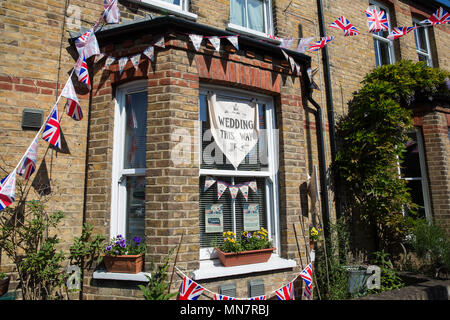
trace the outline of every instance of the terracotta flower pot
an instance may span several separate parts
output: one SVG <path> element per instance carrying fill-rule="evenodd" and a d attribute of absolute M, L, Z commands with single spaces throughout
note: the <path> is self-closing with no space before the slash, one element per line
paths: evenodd
<path fill-rule="evenodd" d="M 220 249 L 216 248 L 220 262 L 226 267 L 258 263 L 262 263 L 268 261 L 271 255 L 275 248 L 262 249 L 258 250 L 245 251 L 236 253 L 233 252 L 229 253 L 222 252 Z"/>
<path fill-rule="evenodd" d="M 0 280 L 0 296 L 2 296 L 6 293 L 7 293 L 9 287 L 10 277 L 6 277 Z"/>
<path fill-rule="evenodd" d="M 103 259 L 107 272 L 120 273 L 129 273 L 136 274 L 142 271 L 143 264 L 144 258 L 143 260 L 143 255 L 120 255 L 116 256 L 104 255 Z"/>

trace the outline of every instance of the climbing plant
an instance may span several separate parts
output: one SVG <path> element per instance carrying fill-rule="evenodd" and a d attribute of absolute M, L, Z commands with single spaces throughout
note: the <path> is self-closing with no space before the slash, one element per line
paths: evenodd
<path fill-rule="evenodd" d="M 405 181 L 399 178 L 399 166 L 402 162 L 405 145 L 408 139 L 407 133 L 413 128 L 411 105 L 418 99 L 430 99 L 437 94 L 449 94 L 448 82 L 450 77 L 449 73 L 436 68 L 427 67 L 423 62 L 402 61 L 395 64 L 378 67 L 364 78 L 361 89 L 354 93 L 348 104 L 349 112 L 338 121 L 339 148 L 336 159 L 335 167 L 345 191 L 345 212 L 351 215 L 358 215 L 360 219 L 372 228 L 379 248 L 399 240 L 406 230 L 407 226 L 403 217 L 403 212 L 414 214 L 417 208 L 413 203 Z"/>

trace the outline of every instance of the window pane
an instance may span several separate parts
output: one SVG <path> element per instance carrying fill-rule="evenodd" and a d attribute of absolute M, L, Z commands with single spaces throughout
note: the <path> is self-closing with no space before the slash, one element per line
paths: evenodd
<path fill-rule="evenodd" d="M 419 27 L 419 28 L 415 30 L 418 38 L 418 44 L 417 48 L 422 51 L 427 52 L 427 46 L 426 37 L 425 33 L 426 31 L 424 27 Z"/>
<path fill-rule="evenodd" d="M 383 41 L 378 41 L 379 43 L 380 59 L 381 65 L 386 65 L 391 63 L 389 47 L 389 44 Z"/>
<path fill-rule="evenodd" d="M 420 159 L 419 154 L 419 146 L 418 146 L 416 133 L 409 133 L 410 140 L 406 144 L 406 151 L 404 155 L 404 159 L 401 172 L 403 178 L 414 178 L 421 177 Z"/>
<path fill-rule="evenodd" d="M 170 3 L 176 5 L 180 5 L 180 0 L 162 0 L 162 1 Z"/>
<path fill-rule="evenodd" d="M 417 218 L 425 218 L 424 200 L 423 193 L 422 184 L 422 180 L 409 180 L 407 183 L 408 188 L 409 188 L 413 203 L 414 203 L 420 206 L 417 210 L 418 214 Z"/>
<path fill-rule="evenodd" d="M 125 135 L 124 158 L 124 169 L 137 168 L 145 168 L 145 152 L 146 148 L 145 144 L 146 136 L 147 92 L 140 92 L 139 93 L 127 94 L 126 97 L 126 103 L 125 110 L 126 114 Z"/>
<path fill-rule="evenodd" d="M 230 22 L 234 24 L 246 27 L 245 16 L 245 0 L 230 0 Z"/>
<path fill-rule="evenodd" d="M 131 176 L 127 178 L 126 186 L 127 192 L 127 208 L 126 214 L 127 218 L 126 223 L 126 238 L 130 240 L 136 237 L 140 237 L 144 240 L 145 232 L 145 176 Z"/>
<path fill-rule="evenodd" d="M 248 12 L 248 28 L 258 31 L 263 32 L 265 32 L 264 23 L 264 8 L 263 1 L 259 0 L 247 0 Z"/>

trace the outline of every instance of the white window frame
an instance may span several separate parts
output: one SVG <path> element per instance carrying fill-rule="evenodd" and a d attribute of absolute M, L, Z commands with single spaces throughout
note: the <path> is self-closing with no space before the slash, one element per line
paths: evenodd
<path fill-rule="evenodd" d="M 407 181 L 421 181 L 422 191 L 424 203 L 425 216 L 428 222 L 432 222 L 431 205 L 428 184 L 425 156 L 423 140 L 421 127 L 417 127 L 412 131 L 416 133 L 418 149 L 419 153 L 419 160 L 421 173 L 421 177 L 403 177 L 401 174 L 400 162 L 398 165 L 398 172 L 400 179 Z M 405 210 L 403 210 L 404 217 L 406 214 Z"/>
<path fill-rule="evenodd" d="M 180 0 L 180 5 L 176 5 L 166 2 L 162 0 L 129 0 L 132 2 L 137 3 L 150 8 L 159 10 L 163 10 L 175 15 L 183 17 L 190 20 L 196 21 L 198 17 L 197 15 L 189 11 L 189 0 Z"/>
<path fill-rule="evenodd" d="M 125 84 L 117 88 L 115 101 L 114 122 L 113 158 L 112 163 L 111 206 L 110 233 L 111 237 L 119 234 L 126 235 L 126 206 L 127 200 L 126 177 L 133 176 L 145 176 L 145 168 L 124 169 L 124 153 L 125 139 L 126 117 L 125 107 L 127 94 L 142 92 L 147 92 L 149 83 L 145 80 L 140 80 Z"/>
<path fill-rule="evenodd" d="M 267 178 L 265 187 L 266 201 L 266 218 L 269 237 L 272 241 L 276 249 L 276 252 L 280 252 L 280 237 L 279 214 L 279 202 L 278 165 L 278 135 L 276 134 L 275 109 L 273 98 L 247 91 L 232 88 L 224 90 L 223 87 L 209 85 L 200 87 L 200 94 L 207 95 L 208 91 L 214 91 L 217 95 L 234 97 L 240 100 L 244 99 L 250 101 L 255 98 L 257 103 L 266 104 L 266 133 L 268 148 L 268 169 L 264 171 L 225 170 L 207 169 L 201 169 L 203 151 L 202 144 L 201 121 L 199 117 L 199 138 L 197 142 L 199 145 L 199 176 L 253 177 L 263 177 Z M 216 253 L 213 247 L 200 249 L 200 260 L 203 260 L 216 258 Z M 233 221 L 235 217 L 235 213 L 233 211 Z M 234 203 L 232 207 L 234 211 Z M 234 227 L 237 223 L 233 223 Z"/>
<path fill-rule="evenodd" d="M 414 30 L 414 34 L 416 46 L 416 51 L 419 57 L 420 56 L 424 56 L 426 59 L 427 64 L 429 67 L 433 67 L 433 62 L 432 58 L 430 41 L 429 36 L 429 28 L 430 27 L 421 25 L 419 20 L 413 18 L 413 22 L 414 26 L 417 26 L 424 29 L 425 40 L 426 44 L 426 48 L 427 52 L 424 51 L 420 49 L 420 38 L 418 34 L 418 30 L 416 29 Z"/>
<path fill-rule="evenodd" d="M 273 22 L 272 5 L 272 0 L 263 0 L 264 12 L 264 32 L 257 31 L 247 27 L 248 26 L 243 26 L 231 23 L 231 22 L 227 24 L 227 29 L 231 31 L 243 34 L 249 36 L 258 38 L 272 42 L 276 44 L 280 44 L 282 40 L 274 36 Z M 247 18 L 248 20 L 247 8 L 246 11 L 246 25 L 248 25 Z M 230 22 L 231 20 L 231 0 L 230 2 Z M 245 4 L 247 4 L 247 0 L 245 0 Z"/>
<path fill-rule="evenodd" d="M 388 45 L 389 59 L 389 64 L 394 64 L 395 62 L 395 53 L 393 41 L 392 41 L 377 34 L 373 33 L 372 32 L 373 39 L 378 42 L 384 43 Z M 370 1 L 370 6 L 374 6 L 377 10 L 381 10 L 385 11 L 389 26 L 388 34 L 392 31 L 390 14 L 390 10 L 385 6 L 375 1 Z M 376 52 L 375 53 L 376 63 L 376 67 L 384 65 L 381 62 L 381 52 L 379 48 L 379 45 L 375 46 L 374 45 L 374 50 L 378 51 Z M 379 59 L 376 59 L 378 55 Z"/>

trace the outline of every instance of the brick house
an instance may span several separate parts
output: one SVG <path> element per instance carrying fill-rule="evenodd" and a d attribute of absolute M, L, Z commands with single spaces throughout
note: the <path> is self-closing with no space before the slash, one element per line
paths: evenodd
<path fill-rule="evenodd" d="M 177 262 L 178 268 L 212 292 L 223 292 L 243 298 L 272 292 L 293 279 L 307 263 L 308 205 L 304 188 L 315 166 L 319 167 L 321 203 L 320 207 L 325 223 L 339 213 L 339 188 L 328 187 L 326 173 L 336 153 L 334 132 L 335 117 L 346 113 L 346 104 L 366 73 L 379 65 L 405 59 L 426 61 L 431 66 L 449 70 L 449 26 L 426 28 L 392 42 L 386 40 L 386 35 L 365 33 L 366 19 L 363 12 L 370 4 L 386 10 L 392 26 L 409 26 L 426 18 L 440 6 L 436 1 L 314 1 L 262 0 L 248 5 L 246 1 L 176 0 L 120 0 L 121 23 L 106 26 L 96 33 L 101 52 L 116 58 L 136 55 L 163 36 L 165 47 L 155 47 L 155 61 L 141 57 L 138 69 L 128 62 L 121 73 L 117 63 L 104 70 L 104 63 L 88 62 L 92 85 L 91 92 L 76 87 L 84 113 L 82 121 L 76 122 L 66 116 L 62 117 L 63 148 L 46 152 L 44 143 L 40 141 L 35 186 L 48 185 L 53 193 L 48 206 L 67 214 L 60 232 L 67 244 L 80 233 L 83 222 L 88 222 L 108 238 L 120 234 L 143 237 L 148 247 L 144 272 L 153 258 L 158 263 L 183 238 Z M 103 9 L 102 1 L 17 0 L 0 4 L 0 26 L 5 36 L 0 46 L 0 104 L 4 143 L 0 148 L 9 166 L 14 166 L 36 132 L 26 126 L 23 114 L 47 112 L 60 92 L 77 57 L 72 41 L 97 20 Z M 415 175 L 403 177 L 410 180 L 418 203 L 424 206 L 424 216 L 450 229 L 450 191 L 450 118 L 447 100 L 437 98 L 430 103 L 420 103 L 415 110 L 416 132 L 410 133 L 420 152 L 409 157 Z M 233 185 L 256 179 L 258 193 L 249 192 L 249 202 L 259 203 L 259 224 L 267 229 L 277 250 L 268 263 L 225 268 L 218 264 L 212 247 L 217 235 L 205 232 L 204 207 L 214 202 L 223 204 L 225 230 L 242 231 L 242 209 L 245 202 L 240 194 L 233 200 L 228 190 L 217 200 L 215 186 L 204 191 L 206 176 L 212 176 Z M 266 132 L 264 152 L 248 157 L 236 170 L 227 163 L 207 161 L 209 141 L 202 135 L 210 126 L 206 101 L 211 93 L 228 101 L 257 101 L 260 128 Z M 145 283 L 145 275 L 109 274 L 93 268 L 83 278 L 82 299 L 134 299 L 143 297 L 136 284 Z M 279 48 L 281 38 L 319 37 L 333 34 L 337 39 L 320 52 L 303 54 L 296 52 L 294 44 L 286 51 L 300 67 L 300 76 L 292 69 Z M 219 52 L 205 39 L 197 51 L 193 46 L 188 34 L 225 37 L 239 34 L 239 50 L 222 37 Z M 343 14 L 362 32 L 359 37 L 345 37 L 327 25 Z M 311 91 L 307 69 L 319 68 L 314 80 L 322 90 Z M 7 272 L 14 272 L 3 256 L 0 265 Z M 301 280 L 295 285 L 297 298 L 301 296 Z M 177 276 L 172 289 L 178 290 L 181 279 Z M 207 292 L 202 298 L 212 298 Z"/>

